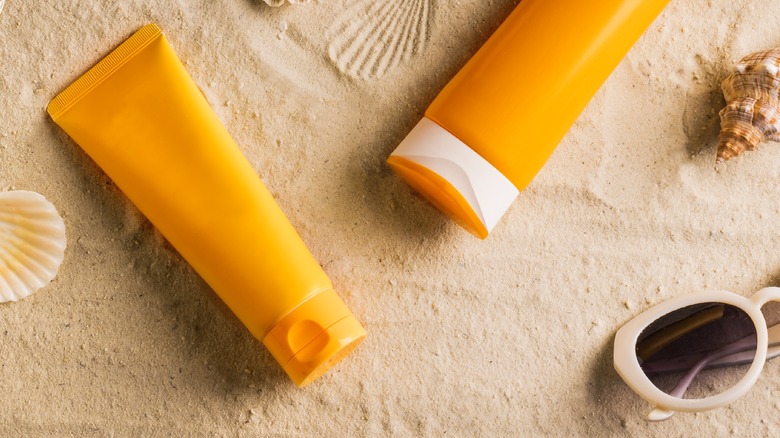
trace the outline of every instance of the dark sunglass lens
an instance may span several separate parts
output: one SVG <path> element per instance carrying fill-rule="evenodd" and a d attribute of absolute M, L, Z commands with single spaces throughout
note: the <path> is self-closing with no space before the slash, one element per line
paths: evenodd
<path fill-rule="evenodd" d="M 719 303 L 702 303 L 679 309 L 660 318 L 643 330 L 638 339 L 636 353 L 642 369 L 654 385 L 666 393 L 679 398 L 697 399 L 715 395 L 729 389 L 744 377 L 755 356 L 756 344 L 756 332 L 752 319 L 741 309 L 731 305 Z"/>

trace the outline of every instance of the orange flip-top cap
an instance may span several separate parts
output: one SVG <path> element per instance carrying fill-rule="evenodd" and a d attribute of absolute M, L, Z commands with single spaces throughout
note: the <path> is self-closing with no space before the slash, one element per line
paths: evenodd
<path fill-rule="evenodd" d="M 366 336 L 365 330 L 340 298 L 333 290 L 326 290 L 315 295 L 293 310 L 278 322 L 263 339 L 264 344 L 298 387 L 304 387 L 318 378 L 355 348 Z"/>

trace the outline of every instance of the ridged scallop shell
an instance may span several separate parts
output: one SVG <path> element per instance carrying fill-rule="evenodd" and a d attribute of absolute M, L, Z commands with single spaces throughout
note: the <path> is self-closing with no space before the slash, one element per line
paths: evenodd
<path fill-rule="evenodd" d="M 284 5 L 285 3 L 294 4 L 298 4 L 307 3 L 310 1 L 308 0 L 263 0 L 264 2 L 270 6 L 277 7 Z"/>
<path fill-rule="evenodd" d="M 356 78 L 366 79 L 383 76 L 387 72 L 401 63 L 410 61 L 414 55 L 419 54 L 423 51 L 427 42 L 430 22 L 432 14 L 432 0 L 364 0 L 353 3 L 345 10 L 330 29 L 328 50 L 330 59 L 340 71 Z"/>
<path fill-rule="evenodd" d="M 12 191 L 0 193 L 0 302 L 15 301 L 28 296 L 50 282 L 55 276 L 64 258 L 66 240 L 64 223 L 54 206 L 38 193 L 27 191 Z"/>
<path fill-rule="evenodd" d="M 0 0 L 0 13 L 2 13 L 4 6 L 5 0 Z"/>
<path fill-rule="evenodd" d="M 752 150 L 763 141 L 780 141 L 780 49 L 772 49 L 751 54 L 743 58 L 736 67 L 736 71 L 723 81 L 722 88 L 727 105 L 720 113 L 721 127 L 717 157 L 718 164 L 724 162 L 746 150 Z"/>

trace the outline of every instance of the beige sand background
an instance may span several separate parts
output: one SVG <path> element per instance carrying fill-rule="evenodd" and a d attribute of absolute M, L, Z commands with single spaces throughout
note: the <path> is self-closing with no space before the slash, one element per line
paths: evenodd
<path fill-rule="evenodd" d="M 379 77 L 356 79 L 340 72 L 328 58 L 329 29 L 357 0 L 324 0 L 272 8 L 259 0 L 191 1 L 136 0 L 121 2 L 8 0 L 0 18 L 0 189 L 35 189 L 52 201 L 64 216 L 70 243 L 56 281 L 26 300 L 0 306 L 0 436 L 693 436 L 767 436 L 777 430 L 780 414 L 780 365 L 770 362 L 750 394 L 726 408 L 699 414 L 683 414 L 658 425 L 643 421 L 649 407 L 624 385 L 611 367 L 614 331 L 634 315 L 660 300 L 706 288 L 728 289 L 747 296 L 761 287 L 780 284 L 780 146 L 769 143 L 715 171 L 714 157 L 720 82 L 736 59 L 752 51 L 780 45 L 780 4 L 775 0 L 673 0 L 595 97 L 545 167 L 486 241 L 475 240 L 414 194 L 384 164 L 385 158 L 417 121 L 434 96 L 517 4 L 512 0 L 432 0 L 426 49 Z M 153 20 L 161 26 L 220 116 L 370 335 L 363 345 L 321 380 L 302 391 L 294 387 L 274 360 L 109 180 L 45 114 L 44 107 L 53 96 L 141 26 Z"/>

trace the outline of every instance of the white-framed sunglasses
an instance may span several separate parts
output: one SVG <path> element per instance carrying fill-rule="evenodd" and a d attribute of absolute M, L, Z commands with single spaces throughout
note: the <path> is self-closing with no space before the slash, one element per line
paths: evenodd
<path fill-rule="evenodd" d="M 749 298 L 726 291 L 704 291 L 673 298 L 648 309 L 624 325 L 616 334 L 614 348 L 614 367 L 623 380 L 640 396 L 654 406 L 647 420 L 656 421 L 668 419 L 676 412 L 696 412 L 718 408 L 735 400 L 745 394 L 756 381 L 767 359 L 780 355 L 780 288 L 770 287 L 759 291 Z"/>

